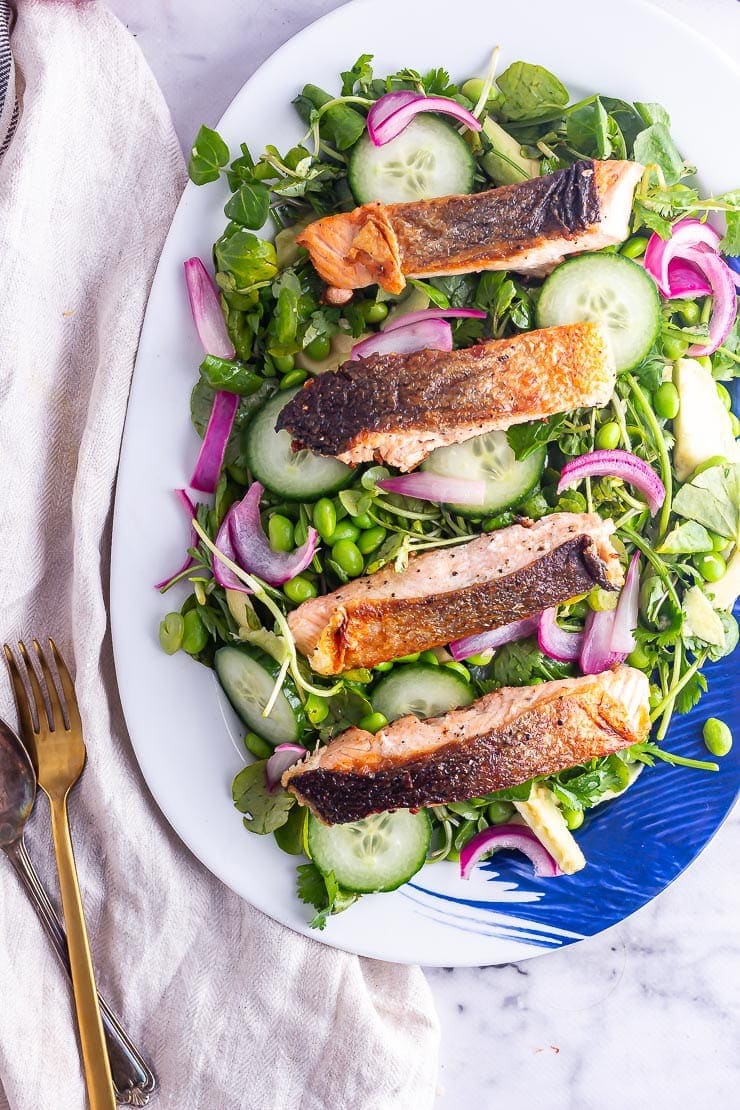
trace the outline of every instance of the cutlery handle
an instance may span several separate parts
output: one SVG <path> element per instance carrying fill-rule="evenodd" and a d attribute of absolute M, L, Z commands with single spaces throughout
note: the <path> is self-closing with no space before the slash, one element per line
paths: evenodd
<path fill-rule="evenodd" d="M 117 1101 L 122 1104 L 142 1107 L 147 1105 L 156 1085 L 155 1076 L 135 1047 L 104 999 L 98 995 L 102 1021 L 107 1042 Z M 30 858 L 23 839 L 6 850 L 9 857 L 67 973 L 71 975 L 66 937 L 62 925 Z"/>
<path fill-rule="evenodd" d="M 96 986 L 70 834 L 67 809 L 67 793 L 50 795 L 51 825 L 57 865 L 63 913 L 66 929 L 72 981 L 90 1110 L 115 1110 L 115 1101 L 110 1067 L 97 998 Z"/>

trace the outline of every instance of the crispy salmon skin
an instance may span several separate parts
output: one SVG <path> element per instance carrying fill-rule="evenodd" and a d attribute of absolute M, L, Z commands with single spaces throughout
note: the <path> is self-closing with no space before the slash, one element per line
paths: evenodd
<path fill-rule="evenodd" d="M 335 456 L 352 465 L 375 459 L 408 472 L 437 447 L 462 442 L 480 434 L 582 407 L 605 405 L 613 395 L 616 373 L 608 338 L 600 322 L 584 322 L 533 331 L 449 352 L 424 350 L 409 354 L 376 354 L 344 365 L 308 381 L 280 412 L 276 427 L 291 432 L 295 446 Z"/>
<path fill-rule="evenodd" d="M 389 205 L 373 203 L 313 222 L 300 233 L 295 242 L 306 247 L 316 270 L 330 286 L 351 289 L 377 284 L 390 293 L 401 293 L 408 279 L 493 270 L 509 270 L 536 275 L 546 274 L 568 255 L 587 250 L 592 251 L 624 241 L 628 235 L 633 194 L 644 168 L 636 162 L 584 160 L 545 176 L 475 194 L 444 197 L 431 200 Z"/>
<path fill-rule="evenodd" d="M 306 601 L 289 615 L 289 624 L 297 646 L 318 674 L 333 674 L 359 667 L 370 667 L 411 653 L 428 649 L 526 617 L 591 589 L 595 585 L 614 590 L 622 583 L 622 569 L 610 539 L 614 525 L 595 514 L 556 513 L 533 522 L 512 525 L 458 546 L 411 557 L 404 572 L 387 568 L 348 583 L 332 593 Z"/>
<path fill-rule="evenodd" d="M 332 824 L 358 820 L 373 813 L 400 808 L 414 808 L 461 801 L 525 782 L 536 776 L 549 775 L 646 740 L 650 728 L 647 677 L 641 672 L 625 665 L 600 674 L 546 683 L 534 687 L 502 688 L 463 708 L 423 722 L 412 716 L 402 717 L 374 735 L 354 726 L 284 773 L 282 783 L 326 823 Z"/>

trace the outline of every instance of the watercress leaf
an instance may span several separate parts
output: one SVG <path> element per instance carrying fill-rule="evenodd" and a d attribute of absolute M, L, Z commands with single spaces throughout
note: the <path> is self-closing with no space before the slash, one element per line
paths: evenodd
<path fill-rule="evenodd" d="M 218 133 L 205 125 L 201 125 L 192 146 L 188 166 L 188 173 L 190 178 L 197 186 L 217 180 L 223 167 L 228 163 L 230 155 L 228 146 Z"/>
<path fill-rule="evenodd" d="M 724 537 L 737 541 L 740 536 L 740 464 L 713 467 L 699 474 L 690 482 L 681 487 L 674 500 L 673 508 L 675 513 L 689 520 L 695 521 Z"/>
<path fill-rule="evenodd" d="M 655 164 L 662 170 L 666 183 L 670 185 L 678 183 L 684 172 L 684 162 L 666 124 L 658 122 L 649 126 L 636 137 L 634 144 L 634 158 L 645 165 Z"/>
<path fill-rule="evenodd" d="M 724 636 L 722 645 L 714 645 L 709 647 L 708 654 L 708 658 L 714 662 L 732 653 L 735 649 L 740 638 L 740 631 L 738 628 L 738 623 L 732 613 L 722 610 L 718 614 L 723 626 Z"/>
<path fill-rule="evenodd" d="M 266 186 L 260 182 L 248 182 L 243 184 L 227 203 L 224 209 L 225 215 L 231 220 L 247 228 L 254 230 L 261 228 L 267 220 L 270 204 L 270 194 Z"/>
<path fill-rule="evenodd" d="M 647 128 L 654 124 L 662 124 L 669 128 L 670 126 L 670 118 L 667 111 L 659 104 L 655 102 L 635 102 L 634 107 Z"/>
<path fill-rule="evenodd" d="M 244 825 L 250 831 L 263 835 L 270 833 L 286 823 L 290 810 L 297 801 L 294 796 L 278 785 L 273 791 L 268 790 L 266 778 L 266 760 L 261 760 L 243 768 L 235 778 L 232 787 L 232 794 L 235 807 L 244 815 Z"/>
<path fill-rule="evenodd" d="M 631 153 L 636 136 L 646 127 L 644 121 L 632 104 L 618 98 L 602 96 L 601 101 L 610 117 L 618 126 L 627 150 Z M 615 145 L 615 156 L 620 158 L 625 156 L 618 152 L 617 146 Z"/>
<path fill-rule="evenodd" d="M 712 541 L 706 528 L 692 519 L 674 527 L 656 550 L 659 554 L 678 554 L 683 553 L 706 552 L 712 550 Z"/>
<path fill-rule="evenodd" d="M 218 270 L 233 274 L 237 290 L 246 290 L 258 283 L 272 280 L 277 275 L 277 262 L 274 244 L 266 240 L 260 239 L 245 228 L 240 227 L 230 235 L 221 237 L 213 246 Z"/>
<path fill-rule="evenodd" d="M 725 194 L 723 199 L 726 203 L 735 205 L 735 209 L 729 209 L 725 213 L 727 228 L 726 233 L 720 244 L 720 251 L 729 256 L 740 256 L 740 190 L 732 193 Z"/>
<path fill-rule="evenodd" d="M 599 97 L 596 97 L 592 103 L 584 105 L 569 114 L 566 127 L 567 142 L 579 154 L 606 160 L 611 155 L 612 147 L 608 132 L 608 114 Z"/>
<path fill-rule="evenodd" d="M 334 144 L 341 151 L 346 150 L 356 142 L 365 131 L 365 117 L 348 104 L 337 103 L 326 109 L 320 117 L 319 128 Z M 336 98 L 316 86 L 310 84 L 303 87 L 301 98 L 308 101 L 314 109 L 319 110 Z"/>
<path fill-rule="evenodd" d="M 361 489 L 349 489 L 340 491 L 338 495 L 340 501 L 343 506 L 350 515 L 355 516 L 361 515 L 369 509 L 373 500 L 371 494 Z"/>
<path fill-rule="evenodd" d="M 352 95 L 356 91 L 365 92 L 368 88 L 373 79 L 373 70 L 371 65 L 373 54 L 364 54 L 359 57 L 350 70 L 341 73 L 342 83 L 342 96 Z"/>
<path fill-rule="evenodd" d="M 507 431 L 507 440 L 518 461 L 525 459 L 530 455 L 540 446 L 557 439 L 566 420 L 566 414 L 559 414 L 547 420 L 530 422 L 510 427 Z"/>
<path fill-rule="evenodd" d="M 566 106 L 570 97 L 568 91 L 558 78 L 543 67 L 518 60 L 508 67 L 498 79 L 497 84 L 504 98 L 500 112 L 505 120 L 518 121 L 540 116 Z"/>
<path fill-rule="evenodd" d="M 200 373 L 207 383 L 214 389 L 227 391 L 247 396 L 257 392 L 263 384 L 263 379 L 249 367 L 240 362 L 211 355 L 206 355 L 200 367 Z"/>
<path fill-rule="evenodd" d="M 449 298 L 443 291 L 426 282 L 416 279 L 409 279 L 407 284 L 418 290 L 427 296 L 430 302 L 433 306 L 445 309 L 450 306 Z"/>

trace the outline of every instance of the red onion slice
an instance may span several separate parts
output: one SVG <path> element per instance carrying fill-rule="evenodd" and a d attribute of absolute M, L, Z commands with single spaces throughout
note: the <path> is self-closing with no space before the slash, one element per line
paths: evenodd
<path fill-rule="evenodd" d="M 210 354 L 226 359 L 234 359 L 235 349 L 230 339 L 221 307 L 218 292 L 201 260 L 196 256 L 187 260 L 184 265 L 187 290 L 194 323 L 201 343 L 206 354 Z"/>
<path fill-rule="evenodd" d="M 212 561 L 213 572 L 216 582 L 225 589 L 248 594 L 253 592 L 215 555 Z M 215 540 L 215 547 L 227 558 L 232 562 L 238 564 L 238 560 L 230 536 L 230 508 L 221 524 Z"/>
<path fill-rule="evenodd" d="M 561 662 L 571 662 L 578 659 L 582 650 L 583 634 L 566 631 L 559 626 L 556 619 L 556 608 L 552 607 L 543 611 L 539 618 L 538 631 L 538 644 L 541 651 L 550 657 Z"/>
<path fill-rule="evenodd" d="M 223 460 L 235 417 L 241 398 L 236 394 L 224 391 L 220 391 L 215 394 L 212 410 L 190 483 L 190 487 L 209 494 L 215 491 L 223 464 Z"/>
<path fill-rule="evenodd" d="M 507 643 L 524 638 L 536 632 L 539 624 L 539 614 L 537 614 L 485 632 L 473 635 L 454 641 L 448 645 L 454 660 L 461 661 L 472 655 L 476 655 L 502 646 Z"/>
<path fill-rule="evenodd" d="M 190 568 L 194 561 L 193 556 L 187 555 L 181 566 L 169 576 L 156 584 L 154 588 L 158 590 L 162 590 L 171 584 L 171 582 Z M 175 489 L 175 493 L 188 515 L 188 522 L 192 521 L 196 514 L 195 506 L 185 489 Z M 188 547 L 195 547 L 198 542 L 197 534 L 191 524 Z"/>
<path fill-rule="evenodd" d="M 702 272 L 692 265 L 682 259 L 674 259 L 668 267 L 669 283 L 669 298 L 673 299 L 685 297 L 695 297 L 711 295 L 712 291 L 711 286 Z"/>
<path fill-rule="evenodd" d="M 671 237 L 665 240 L 655 233 L 650 237 L 643 261 L 644 267 L 654 278 L 661 292 L 666 297 L 677 296 L 671 290 L 669 267 L 672 260 L 678 258 L 684 258 L 686 249 L 704 244 L 716 252 L 720 241 L 720 236 L 711 225 L 692 218 L 679 220 L 672 228 Z"/>
<path fill-rule="evenodd" d="M 280 783 L 283 773 L 308 754 L 306 749 L 302 746 L 290 743 L 284 743 L 276 746 L 273 754 L 268 758 L 265 768 L 265 774 L 268 790 L 272 791 Z"/>
<path fill-rule="evenodd" d="M 598 450 L 578 457 L 569 462 L 563 467 L 557 489 L 558 494 L 584 478 L 606 476 L 618 478 L 632 485 L 643 494 L 652 516 L 659 510 L 665 499 L 665 488 L 660 478 L 646 462 L 630 452 L 622 450 Z"/>
<path fill-rule="evenodd" d="M 318 544 L 318 534 L 313 527 L 309 528 L 306 542 L 291 553 L 274 552 L 262 527 L 259 507 L 263 489 L 260 483 L 253 482 L 243 499 L 233 505 L 228 514 L 229 537 L 236 555 L 235 561 L 243 570 L 260 578 L 271 586 L 280 586 L 310 566 Z"/>
<path fill-rule="evenodd" d="M 711 287 L 713 302 L 712 314 L 709 321 L 709 333 L 708 342 L 692 345 L 687 352 L 691 357 L 709 355 L 720 347 L 731 331 L 737 315 L 737 295 L 732 271 L 720 256 L 704 246 L 685 250 L 682 256 L 686 261 L 697 266 L 706 277 Z"/>
<path fill-rule="evenodd" d="M 634 650 L 636 643 L 634 633 L 637 627 L 640 579 L 639 574 L 639 553 L 636 552 L 631 559 L 623 588 L 621 592 L 615 613 L 611 644 L 611 651 L 625 658 Z"/>
<path fill-rule="evenodd" d="M 501 849 L 513 849 L 521 852 L 528 857 L 534 866 L 534 874 L 538 877 L 555 877 L 563 873 L 555 860 L 530 828 L 515 824 L 507 824 L 485 829 L 474 836 L 460 851 L 460 874 L 463 879 L 469 879 L 475 866 L 486 853 Z"/>
<path fill-rule="evenodd" d="M 486 319 L 487 315 L 486 311 L 468 308 L 455 308 L 447 309 L 431 308 L 401 315 L 388 322 L 383 326 L 382 331 L 387 333 L 409 325 L 428 320 L 452 318 L 469 318 Z"/>
<path fill-rule="evenodd" d="M 587 616 L 584 630 L 583 643 L 579 663 L 582 674 L 597 674 L 607 670 L 617 663 L 623 663 L 627 653 L 613 652 L 612 643 L 617 610 L 591 611 Z"/>
<path fill-rule="evenodd" d="M 452 333 L 450 325 L 445 321 L 438 318 L 434 318 L 395 328 L 390 331 L 378 332 L 353 346 L 350 353 L 350 359 L 364 358 L 374 354 L 408 354 L 425 349 L 447 351 L 452 350 Z"/>
<path fill-rule="evenodd" d="M 449 115 L 473 131 L 480 131 L 482 126 L 479 120 L 469 111 L 451 99 L 438 96 L 427 96 L 401 91 L 387 94 L 379 99 L 370 109 L 367 119 L 368 134 L 374 146 L 382 146 L 398 136 L 420 112 L 432 112 Z"/>
<path fill-rule="evenodd" d="M 377 486 L 385 491 L 438 503 L 474 505 L 481 505 L 485 498 L 486 485 L 484 480 L 465 479 L 440 476 L 427 472 L 417 471 L 377 482 Z"/>

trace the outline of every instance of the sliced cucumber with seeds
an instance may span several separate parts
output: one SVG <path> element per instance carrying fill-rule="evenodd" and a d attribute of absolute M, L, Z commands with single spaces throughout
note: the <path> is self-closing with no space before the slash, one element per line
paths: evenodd
<path fill-rule="evenodd" d="M 384 203 L 411 202 L 456 194 L 467 194 L 473 191 L 475 161 L 465 141 L 450 124 L 430 114 L 422 114 L 411 122 L 398 137 L 379 147 L 375 147 L 366 133 L 351 150 L 348 168 L 348 181 L 356 201 L 360 204 L 376 201 Z"/>
<path fill-rule="evenodd" d="M 249 729 L 274 745 L 299 741 L 305 729 L 305 717 L 300 699 L 291 679 L 286 676 L 268 717 L 263 716 L 263 711 L 269 702 L 280 668 L 274 659 L 258 648 L 227 646 L 215 652 L 214 665 L 219 681 L 234 709 Z"/>
<path fill-rule="evenodd" d="M 472 687 L 462 676 L 451 669 L 427 663 L 406 664 L 394 670 L 381 680 L 370 696 L 374 710 L 383 714 L 389 722 L 409 714 L 422 718 L 434 717 L 455 708 L 471 704 L 474 699 Z"/>
<path fill-rule="evenodd" d="M 287 430 L 275 431 L 275 424 L 280 411 L 299 390 L 276 393 L 259 411 L 248 426 L 245 447 L 248 466 L 253 476 L 268 489 L 284 498 L 294 500 L 308 500 L 332 493 L 346 485 L 351 479 L 354 472 L 350 467 L 336 458 L 320 455 L 308 450 L 292 451 L 292 437 Z"/>
<path fill-rule="evenodd" d="M 425 863 L 431 840 L 431 822 L 426 811 L 399 810 L 370 816 L 360 821 L 330 826 L 325 825 L 311 814 L 308 819 L 307 839 L 310 856 L 320 871 L 325 874 L 332 872 L 341 888 L 359 893 L 370 893 L 394 890 L 409 880 Z"/>
<path fill-rule="evenodd" d="M 498 430 L 482 434 L 462 443 L 435 449 L 422 464 L 421 470 L 442 476 L 485 481 L 485 499 L 481 506 L 449 505 L 450 510 L 459 515 L 478 518 L 497 514 L 522 502 L 537 484 L 545 467 L 546 451 L 544 447 L 537 448 L 525 459 L 518 462 L 504 432 Z"/>
<path fill-rule="evenodd" d="M 657 338 L 661 325 L 660 299 L 656 284 L 641 265 L 622 255 L 593 253 L 568 260 L 557 267 L 544 283 L 537 305 L 537 323 L 539 328 L 588 321 L 600 321 L 605 327 L 609 336 L 617 370 L 623 372 L 633 368 L 645 358 Z"/>

